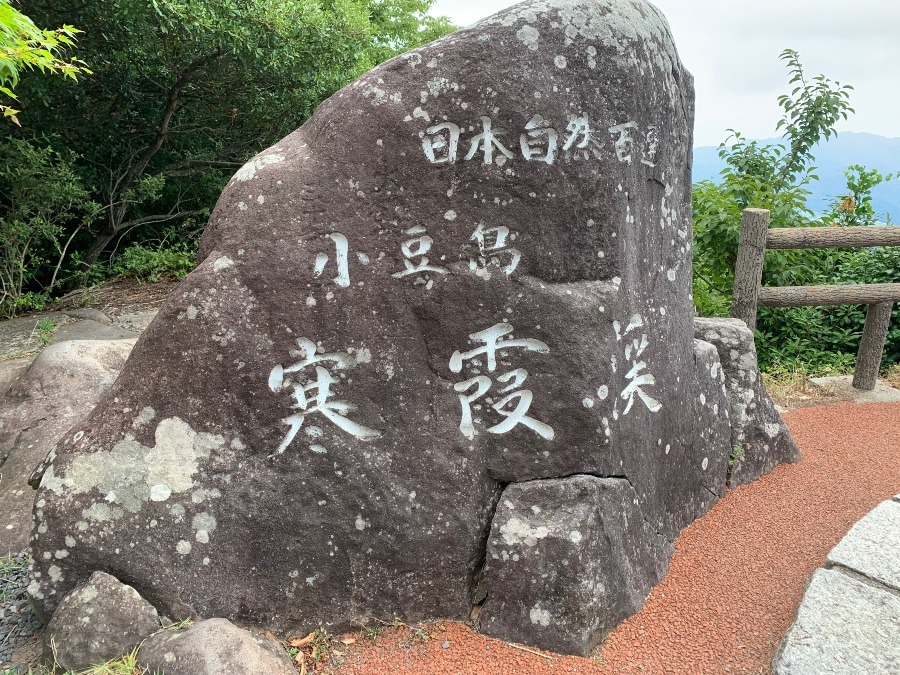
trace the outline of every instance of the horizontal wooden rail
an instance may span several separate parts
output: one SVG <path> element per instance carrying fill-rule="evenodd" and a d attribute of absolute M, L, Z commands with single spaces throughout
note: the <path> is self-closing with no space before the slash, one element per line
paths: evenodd
<path fill-rule="evenodd" d="M 772 307 L 821 306 L 848 304 L 877 304 L 889 302 L 900 302 L 900 282 L 879 284 L 767 287 L 760 287 L 758 297 L 758 305 Z"/>
<path fill-rule="evenodd" d="M 770 249 L 848 248 L 856 248 L 880 246 L 900 246 L 900 226 L 874 226 L 872 227 L 822 227 L 776 228 L 769 229 L 765 248 Z"/>
<path fill-rule="evenodd" d="M 732 303 L 732 316 L 743 320 L 751 330 L 755 329 L 758 306 L 780 307 L 819 306 L 847 304 L 867 304 L 868 308 L 852 386 L 862 390 L 874 390 L 891 318 L 893 303 L 900 302 L 900 283 L 816 286 L 761 287 L 765 250 L 771 249 L 814 248 L 847 248 L 881 246 L 900 246 L 900 226 L 860 227 L 768 228 L 771 213 L 763 209 L 744 209 L 735 272 Z"/>

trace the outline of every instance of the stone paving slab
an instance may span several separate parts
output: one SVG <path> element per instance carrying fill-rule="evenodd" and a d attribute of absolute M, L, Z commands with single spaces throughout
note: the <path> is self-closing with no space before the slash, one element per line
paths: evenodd
<path fill-rule="evenodd" d="M 898 675 L 900 668 L 900 596 L 862 582 L 841 571 L 819 569 L 814 573 L 799 609 L 797 619 L 787 633 L 773 662 L 773 674 L 782 675 Z"/>
<path fill-rule="evenodd" d="M 884 501 L 853 526 L 849 532 L 831 551 L 827 560 L 829 564 L 843 566 L 900 592 L 900 503 L 893 501 Z M 896 638 L 900 643 L 900 632 Z"/>
<path fill-rule="evenodd" d="M 900 390 L 893 388 L 881 381 L 877 381 L 874 390 L 868 391 L 852 388 L 852 376 L 835 376 L 829 377 L 809 378 L 812 384 L 832 392 L 843 400 L 849 400 L 856 403 L 871 403 L 900 402 Z"/>

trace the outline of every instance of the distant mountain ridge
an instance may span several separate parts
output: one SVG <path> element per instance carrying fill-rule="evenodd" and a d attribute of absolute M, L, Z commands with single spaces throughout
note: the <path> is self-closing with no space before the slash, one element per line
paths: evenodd
<path fill-rule="evenodd" d="M 849 165 L 858 164 L 868 169 L 877 169 L 883 173 L 900 172 L 900 138 L 889 138 L 867 133 L 843 132 L 825 143 L 814 147 L 816 173 L 820 179 L 809 186 L 812 193 L 808 203 L 816 213 L 826 211 L 835 197 L 843 196 L 846 192 L 846 183 L 844 172 Z M 900 178 L 877 187 L 873 192 L 873 204 L 880 220 L 896 223 L 900 221 Z M 709 179 L 717 182 L 724 163 L 718 158 L 718 147 L 704 146 L 694 148 L 693 182 Z M 761 144 L 772 144 L 785 143 L 782 139 L 764 139 Z"/>

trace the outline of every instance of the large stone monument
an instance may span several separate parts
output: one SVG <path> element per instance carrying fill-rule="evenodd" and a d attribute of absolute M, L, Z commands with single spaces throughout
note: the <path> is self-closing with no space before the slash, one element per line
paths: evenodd
<path fill-rule="evenodd" d="M 665 572 L 675 536 L 722 495 L 732 444 L 724 377 L 715 346 L 694 339 L 691 275 L 690 165 L 693 91 L 661 13 L 643 0 L 532 0 L 380 66 L 331 97 L 303 127 L 251 160 L 229 183 L 204 234 L 200 266 L 178 288 L 138 343 L 115 387 L 89 418 L 70 432 L 33 478 L 41 484 L 35 510 L 33 599 L 49 614 L 69 590 L 99 569 L 134 587 L 164 615 L 225 618 L 281 631 L 343 628 L 378 617 L 467 619 L 482 601 L 481 627 L 492 635 L 582 654 L 641 602 Z M 783 458 L 795 451 L 785 435 Z"/>

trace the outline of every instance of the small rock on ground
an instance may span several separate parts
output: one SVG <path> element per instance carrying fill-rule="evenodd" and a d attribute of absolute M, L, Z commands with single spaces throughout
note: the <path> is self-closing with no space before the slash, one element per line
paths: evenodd
<path fill-rule="evenodd" d="M 86 583 L 73 590 L 62 602 L 55 612 L 44 635 L 44 661 L 54 663 L 67 670 L 77 671 L 121 656 L 159 629 L 159 617 L 154 607 L 141 597 L 135 589 L 102 572 L 94 572 Z"/>
<path fill-rule="evenodd" d="M 151 672 L 158 669 L 170 675 L 296 675 L 297 671 L 284 651 L 278 643 L 268 638 L 256 636 L 245 630 L 239 628 L 226 619 L 209 619 L 182 631 L 162 631 L 148 638 L 139 649 L 137 661 Z"/>

